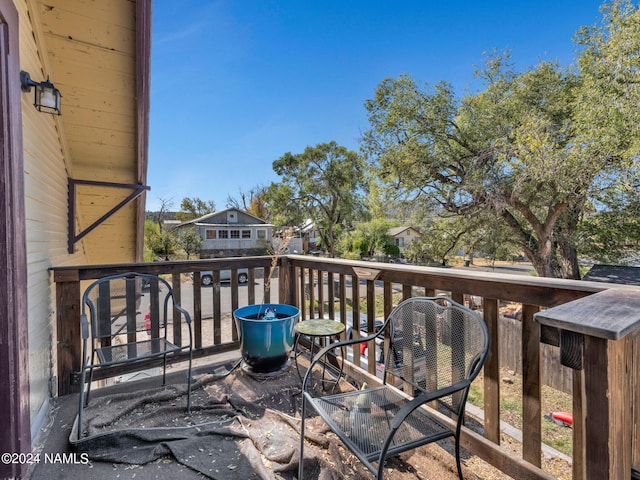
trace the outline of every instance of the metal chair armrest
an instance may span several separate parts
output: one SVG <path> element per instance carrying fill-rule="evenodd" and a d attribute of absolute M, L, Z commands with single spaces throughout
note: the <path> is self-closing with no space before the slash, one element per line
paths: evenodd
<path fill-rule="evenodd" d="M 190 315 L 188 311 L 180 305 L 174 302 L 173 304 L 174 308 L 180 312 L 185 318 L 186 323 L 187 323 L 189 334 L 189 342 L 191 346 L 193 342 L 192 324 L 192 320 Z"/>
<path fill-rule="evenodd" d="M 83 339 L 85 340 L 89 338 L 89 329 L 87 316 L 84 312 L 81 315 L 81 334 Z"/>
<path fill-rule="evenodd" d="M 189 325 L 192 322 L 191 317 L 188 311 L 178 304 L 176 303 L 174 303 L 174 308 L 178 310 L 185 318 L 185 320 Z"/>
<path fill-rule="evenodd" d="M 467 388 L 470 384 L 470 380 L 466 379 L 463 379 L 449 386 L 436 390 L 428 392 L 424 392 L 415 397 L 402 407 L 394 417 L 391 422 L 391 430 L 397 429 L 414 410 L 424 404 L 452 394 Z"/>

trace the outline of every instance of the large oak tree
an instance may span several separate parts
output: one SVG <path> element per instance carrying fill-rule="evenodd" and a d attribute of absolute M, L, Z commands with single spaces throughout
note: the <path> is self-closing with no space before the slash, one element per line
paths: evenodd
<path fill-rule="evenodd" d="M 610 46 L 622 29 L 633 29 L 639 37 L 638 21 L 622 23 L 630 15 L 639 16 L 635 9 L 620 10 L 620 2 L 615 2 L 614 10 L 605 10 L 604 25 L 609 27 L 582 31 L 582 43 L 590 47 L 583 52 L 582 70 L 565 70 L 554 64 L 543 62 L 523 74 L 512 70 L 506 55 L 492 55 L 478 74 L 484 81 L 483 90 L 458 99 L 448 83 L 420 86 L 409 75 L 385 80 L 378 86 L 374 98 L 366 102 L 371 128 L 364 136 L 364 148 L 378 169 L 379 177 L 417 201 L 436 201 L 444 211 L 468 218 L 482 214 L 491 214 L 510 229 L 513 238 L 541 276 L 579 278 L 577 255 L 578 225 L 597 197 L 623 187 L 637 171 L 637 124 L 616 127 L 609 122 L 621 122 L 620 115 L 637 115 L 638 97 L 628 85 L 638 80 L 638 67 L 625 70 L 626 88 L 606 89 L 608 103 L 594 108 L 584 102 L 594 101 L 601 89 L 621 73 L 603 58 Z M 637 41 L 624 58 L 638 58 Z M 607 120 L 607 112 L 614 112 L 611 120 Z M 636 109 L 628 108 L 631 101 Z"/>

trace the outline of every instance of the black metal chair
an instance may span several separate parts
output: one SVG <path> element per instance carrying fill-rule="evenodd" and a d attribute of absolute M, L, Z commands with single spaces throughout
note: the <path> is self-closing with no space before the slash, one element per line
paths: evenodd
<path fill-rule="evenodd" d="M 78 417 L 78 441 L 82 435 L 82 415 L 84 407 L 89 403 L 94 370 L 101 368 L 124 364 L 139 364 L 138 371 L 149 368 L 145 361 L 155 357 L 163 357 L 163 386 L 166 382 L 167 357 L 188 350 L 187 410 L 190 414 L 191 398 L 192 335 L 191 317 L 188 312 L 174 301 L 173 290 L 167 281 L 157 276 L 132 272 L 122 274 L 106 277 L 96 281 L 89 286 L 84 293 L 82 301 L 81 323 L 83 350 Z M 173 318 L 172 328 L 181 330 L 174 333 L 174 338 L 182 338 L 182 327 L 186 323 L 189 338 L 174 343 L 167 338 L 168 315 L 170 302 L 173 307 L 174 317 L 177 313 L 180 318 Z M 122 373 L 114 369 L 110 377 Z"/>
<path fill-rule="evenodd" d="M 414 297 L 404 301 L 395 308 L 383 325 L 374 335 L 335 343 L 319 352 L 312 361 L 303 381 L 303 386 L 299 479 L 303 480 L 305 419 L 308 404 L 314 409 L 351 452 L 379 479 L 383 478 L 385 459 L 401 453 L 451 436 L 455 438 L 456 461 L 459 477 L 463 478 L 460 457 L 460 434 L 470 384 L 481 370 L 489 351 L 489 337 L 486 325 L 479 314 L 444 297 Z M 384 336 L 387 331 L 390 339 L 384 346 L 385 368 L 381 386 L 361 390 L 316 397 L 309 387 L 311 371 L 321 358 L 338 347 L 354 345 Z M 454 418 L 456 427 L 452 429 L 434 415 L 431 407 Z"/>

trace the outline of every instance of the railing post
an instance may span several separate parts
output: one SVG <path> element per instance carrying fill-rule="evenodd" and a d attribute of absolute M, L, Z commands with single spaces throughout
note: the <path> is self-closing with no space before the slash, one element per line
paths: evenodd
<path fill-rule="evenodd" d="M 182 322 L 180 311 L 175 306 L 175 304 L 181 305 L 182 301 L 181 286 L 181 273 L 174 273 L 172 276 L 172 286 L 174 297 L 174 304 L 172 314 L 173 341 L 177 345 L 181 346 L 183 345 L 181 328 Z"/>
<path fill-rule="evenodd" d="M 560 353 L 563 364 L 577 370 L 583 369 L 583 391 L 582 411 L 584 415 L 584 455 L 579 457 L 578 464 L 584 459 L 584 465 L 577 473 L 589 480 L 609 480 L 631 478 L 633 450 L 639 447 L 633 440 L 633 398 L 638 394 L 630 389 L 636 373 L 631 371 L 634 363 L 631 346 L 640 332 L 640 290 L 622 289 L 610 289 L 536 314 L 535 319 L 544 325 L 560 329 Z"/>
<path fill-rule="evenodd" d="M 366 280 L 366 304 L 367 326 L 367 330 L 366 334 L 369 335 L 375 332 L 375 285 L 373 280 Z M 368 367 L 368 372 L 375 376 L 376 372 L 375 340 L 368 341 L 367 349 L 368 353 L 367 357 Z"/>
<path fill-rule="evenodd" d="M 221 300 L 220 271 L 212 271 L 212 286 L 211 290 L 213 310 L 213 325 L 214 345 L 218 345 L 222 343 L 222 323 Z M 236 324 L 232 320 L 232 337 L 233 341 L 236 341 L 238 336 Z"/>
<path fill-rule="evenodd" d="M 484 366 L 484 385 L 485 437 L 498 445 L 500 444 L 500 389 L 499 346 L 498 326 L 499 322 L 499 304 L 497 299 L 483 298 L 483 313 L 484 319 L 488 327 L 491 340 L 489 354 Z"/>
<path fill-rule="evenodd" d="M 632 359 L 632 396 L 631 403 L 633 407 L 633 416 L 632 423 L 633 427 L 632 440 L 632 469 L 634 479 L 640 479 L 640 333 L 636 333 L 630 345 L 630 355 Z"/>
<path fill-rule="evenodd" d="M 573 423 L 572 427 L 573 431 L 573 444 L 572 480 L 585 480 L 586 476 L 586 461 L 585 430 L 586 426 L 585 415 L 583 408 L 585 396 L 584 383 L 584 370 L 574 370 L 572 387 L 573 397 Z"/>
<path fill-rule="evenodd" d="M 293 263 L 286 257 L 281 257 L 279 263 L 278 279 L 279 289 L 279 303 L 288 304 L 296 306 L 296 296 L 295 292 L 296 286 L 296 282 Z"/>
<path fill-rule="evenodd" d="M 535 306 L 523 304 L 522 327 L 522 366 L 523 378 L 522 382 L 523 394 L 523 458 L 537 467 L 541 467 L 542 440 L 541 419 L 540 347 L 540 325 L 534 322 L 534 315 L 539 309 Z"/>
<path fill-rule="evenodd" d="M 80 315 L 80 305 L 81 301 L 79 272 L 75 270 L 56 271 L 54 279 L 56 283 L 56 306 L 57 356 L 58 396 L 62 396 L 80 391 L 79 385 L 72 384 L 72 375 L 81 370 L 82 358 Z"/>
<path fill-rule="evenodd" d="M 193 272 L 193 318 L 194 348 L 198 349 L 202 347 L 202 307 L 201 274 L 197 272 Z"/>

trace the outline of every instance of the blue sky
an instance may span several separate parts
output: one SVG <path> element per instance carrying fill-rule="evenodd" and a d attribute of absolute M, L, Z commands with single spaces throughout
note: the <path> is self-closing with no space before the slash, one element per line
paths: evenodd
<path fill-rule="evenodd" d="M 358 151 L 360 136 L 369 128 L 364 105 L 383 79 L 407 73 L 420 82 L 434 84 L 444 79 L 452 84 L 459 95 L 473 88 L 474 67 L 482 64 L 484 51 L 509 49 L 516 67 L 523 70 L 545 60 L 568 66 L 575 60 L 575 46 L 571 39 L 580 26 L 596 24 L 600 19 L 600 1 L 584 0 L 493 1 L 369 0 L 314 1 L 302 0 L 184 0 L 180 1 L 156 0 L 153 9 L 150 133 L 147 210 L 157 210 L 161 199 L 172 200 L 176 210 L 184 196 L 214 201 L 218 209 L 225 208 L 227 196 L 278 180 L 271 163 L 287 152 L 301 153 L 306 146 L 332 141 Z"/>

